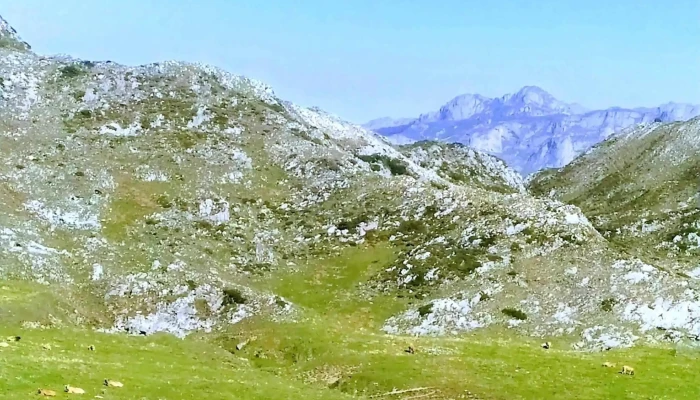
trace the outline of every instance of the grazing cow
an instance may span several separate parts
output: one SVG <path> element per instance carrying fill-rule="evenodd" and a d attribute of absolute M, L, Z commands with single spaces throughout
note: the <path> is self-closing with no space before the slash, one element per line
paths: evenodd
<path fill-rule="evenodd" d="M 104 381 L 104 385 L 110 387 L 123 387 L 123 384 L 120 382 L 112 380 L 106 379 Z"/>
<path fill-rule="evenodd" d="M 625 365 L 621 368 L 623 369 L 619 372 L 622 374 L 625 374 L 634 375 L 634 368 Z"/>
<path fill-rule="evenodd" d="M 414 354 L 415 352 L 415 350 L 413 346 L 410 346 L 404 351 L 410 354 Z"/>
<path fill-rule="evenodd" d="M 551 343 L 550 342 L 546 342 L 542 344 L 541 347 L 545 349 L 550 349 L 551 345 Z"/>
<path fill-rule="evenodd" d="M 616 365 L 614 363 L 608 362 L 606 362 L 602 364 L 603 367 L 610 368 L 614 368 Z"/>
<path fill-rule="evenodd" d="M 43 396 L 52 397 L 56 396 L 56 392 L 52 390 L 46 389 L 40 389 L 42 388 L 38 389 L 37 394 L 39 394 Z"/>
<path fill-rule="evenodd" d="M 76 387 L 73 387 L 69 385 L 65 385 L 64 387 L 64 391 L 67 393 L 72 394 L 85 394 L 85 393 L 84 389 Z"/>
<path fill-rule="evenodd" d="M 52 348 L 50 344 L 43 344 L 42 347 L 45 350 L 51 350 Z"/>

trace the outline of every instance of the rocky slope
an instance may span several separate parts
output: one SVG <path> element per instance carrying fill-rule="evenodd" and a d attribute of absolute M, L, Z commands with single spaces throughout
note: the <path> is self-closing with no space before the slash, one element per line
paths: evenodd
<path fill-rule="evenodd" d="M 686 120 L 700 114 L 700 106 L 670 103 L 653 108 L 640 108 L 630 109 L 614 108 L 590 111 L 576 104 L 563 103 L 542 89 L 534 86 L 526 86 L 516 93 L 494 98 L 471 94 L 467 94 L 456 97 L 434 112 L 423 114 L 412 120 L 400 119 L 395 121 L 385 118 L 369 122 L 364 126 L 388 137 L 394 143 L 405 144 L 418 140 L 436 140 L 461 143 L 504 159 L 509 165 L 525 175 L 543 168 L 562 167 L 586 150 L 619 130 L 642 123 L 649 123 L 657 120 L 665 122 Z"/>
<path fill-rule="evenodd" d="M 593 348 L 631 344 L 644 333 L 652 341 L 665 335 L 649 328 L 648 315 L 629 313 L 630 308 L 656 304 L 659 293 L 689 301 L 689 280 L 619 253 L 576 207 L 551 198 L 536 198 L 525 192 L 520 177 L 500 160 L 459 145 L 422 143 L 396 148 L 376 134 L 316 109 L 305 108 L 280 100 L 265 84 L 203 65 L 169 62 L 134 67 L 64 58 L 45 58 L 14 46 L 0 48 L 0 151 L 5 162 L 0 165 L 0 199 L 5 205 L 0 212 L 0 275 L 5 279 L 23 279 L 63 289 L 66 301 L 75 307 L 71 322 L 96 326 L 109 331 L 169 332 L 182 337 L 192 332 L 220 330 L 253 316 L 303 321 L 308 311 L 274 292 L 274 286 L 259 283 L 269 276 L 292 280 L 302 264 L 328 261 L 352 248 L 390 248 L 387 267 L 352 284 L 352 294 L 372 303 L 373 299 L 413 299 L 381 324 L 388 333 L 453 334 L 488 326 L 503 326 L 531 336 L 578 335 L 578 347 Z M 697 334 L 699 327 L 673 320 L 674 328 Z"/>
<path fill-rule="evenodd" d="M 667 279 L 674 278 L 682 292 L 652 290 L 646 302 L 637 300 L 624 308 L 624 316 L 640 319 L 646 324 L 662 330 L 687 329 L 697 335 L 699 297 L 697 280 L 700 276 L 697 257 L 700 253 L 700 206 L 698 194 L 700 187 L 700 117 L 683 123 L 654 123 L 623 131 L 600 144 L 561 169 L 544 171 L 532 177 L 528 184 L 532 193 L 562 200 L 581 207 L 591 219 L 593 224 L 613 246 L 639 259 L 638 263 L 646 263 L 647 274 L 638 276 L 634 279 L 654 279 L 654 286 L 663 285 Z"/>
<path fill-rule="evenodd" d="M 600 231 L 607 237 L 637 253 L 662 254 L 664 259 L 670 256 L 674 259 L 684 255 L 690 256 L 697 246 L 693 242 L 693 232 L 698 209 L 698 192 L 700 188 L 700 139 L 700 119 L 696 118 L 684 123 L 654 123 L 620 132 L 584 154 L 562 169 L 543 171 L 533 176 L 527 184 L 534 194 L 560 199 L 582 207 Z M 643 245 L 639 241 L 651 240 Z"/>
<path fill-rule="evenodd" d="M 524 192 L 525 190 L 522 177 L 499 159 L 460 144 L 447 144 L 443 142 L 436 142 L 423 141 L 399 147 L 402 153 L 412 161 L 422 167 L 435 172 L 441 177 L 455 184 L 481 187 L 490 191 L 505 192 Z"/>
<path fill-rule="evenodd" d="M 0 47 L 4 47 L 11 48 L 18 50 L 29 50 L 30 46 L 20 38 L 15 29 L 13 28 L 0 16 Z"/>

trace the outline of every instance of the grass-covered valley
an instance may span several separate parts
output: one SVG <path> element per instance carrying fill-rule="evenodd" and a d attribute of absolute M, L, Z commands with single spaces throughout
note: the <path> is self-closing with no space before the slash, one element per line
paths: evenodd
<path fill-rule="evenodd" d="M 0 203 L 0 338 L 9 338 L 1 348 L 0 397 L 10 399 L 37 397 L 37 389 L 54 390 L 57 397 L 68 397 L 63 385 L 82 388 L 91 399 L 340 399 L 363 398 L 400 399 L 686 399 L 697 398 L 696 342 L 700 332 L 700 302 L 695 282 L 697 210 L 691 184 L 698 160 L 692 139 L 698 133 L 697 121 L 647 126 L 620 133 L 560 170 L 544 171 L 525 181 L 499 159 L 460 145 L 430 142 L 394 147 L 378 135 L 324 112 L 283 101 L 265 84 L 208 66 L 172 61 L 134 67 L 36 54 L 0 21 Z M 624 364 L 635 368 L 635 376 L 618 374 Z M 123 382 L 123 387 L 104 386 L 105 378 Z"/>

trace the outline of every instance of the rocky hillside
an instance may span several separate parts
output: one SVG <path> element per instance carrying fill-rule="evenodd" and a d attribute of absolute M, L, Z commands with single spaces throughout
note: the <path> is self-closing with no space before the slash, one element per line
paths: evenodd
<path fill-rule="evenodd" d="M 650 325 L 655 325 L 660 329 L 690 328 L 691 332 L 697 332 L 698 302 L 697 280 L 700 276 L 697 260 L 700 250 L 700 207 L 698 194 L 700 179 L 700 119 L 696 118 L 684 123 L 654 123 L 620 132 L 584 154 L 562 169 L 542 171 L 527 183 L 533 193 L 551 198 L 556 198 L 581 207 L 599 232 L 616 248 L 638 259 L 647 266 L 647 273 L 639 275 L 633 281 L 653 279 L 656 287 L 672 277 L 677 280 L 678 288 L 683 288 L 682 295 L 658 292 L 651 304 L 627 305 L 623 313 L 631 317 L 640 318 Z"/>
<path fill-rule="evenodd" d="M 0 16 L 0 48 L 11 48 L 17 50 L 29 50 L 30 46 L 20 38 L 15 29 L 13 28 Z"/>
<path fill-rule="evenodd" d="M 656 304 L 683 305 L 695 296 L 688 278 L 655 267 L 618 251 L 576 207 L 551 198 L 536 198 L 525 192 L 521 179 L 500 160 L 462 146 L 427 143 L 395 148 L 378 135 L 318 110 L 305 108 L 280 100 L 267 85 L 206 66 L 172 61 L 130 68 L 113 63 L 42 57 L 13 45 L 0 47 L 0 150 L 5 162 L 0 165 L 0 200 L 6 205 L 0 212 L 0 275 L 7 280 L 28 280 L 66 291 L 61 299 L 72 306 L 61 322 L 99 327 L 105 331 L 168 332 L 182 337 L 194 332 L 220 332 L 252 318 L 301 323 L 346 311 L 370 313 L 359 319 L 380 322 L 369 328 L 377 332 L 451 335 L 486 327 L 501 327 L 533 336 L 574 335 L 577 348 L 601 348 L 633 344 L 638 339 L 659 340 L 669 335 L 654 329 L 659 323 L 680 332 L 700 333 L 691 310 L 683 315 L 691 319 L 669 318 Z M 343 289 L 314 304 L 309 301 L 334 284 Z M 33 322 L 48 325 L 57 318 L 55 310 Z M 363 255 L 382 256 L 366 262 Z"/>
<path fill-rule="evenodd" d="M 697 225 L 700 183 L 700 119 L 696 118 L 684 123 L 654 123 L 627 130 L 619 133 L 589 151 L 562 169 L 544 171 L 532 177 L 528 185 L 533 193 L 560 199 L 581 207 L 603 235 L 632 252 L 659 256 L 674 265 L 689 257 L 690 265 L 694 267 L 697 261 L 690 261 L 697 256 L 695 251 L 699 246 L 694 238 Z"/>
<path fill-rule="evenodd" d="M 386 118 L 371 121 L 364 126 L 388 137 L 393 143 L 404 144 L 422 140 L 436 140 L 461 143 L 501 158 L 518 171 L 525 175 L 543 168 L 557 168 L 565 165 L 577 156 L 615 132 L 642 123 L 650 123 L 656 120 L 664 122 L 687 120 L 700 114 L 700 106 L 671 103 L 651 108 L 588 110 L 577 104 L 568 104 L 560 101 L 542 89 L 534 86 L 526 86 L 516 93 L 505 95 L 499 98 L 490 98 L 475 94 L 465 94 L 456 97 L 434 112 L 422 114 L 418 118 L 393 120 Z"/>
<path fill-rule="evenodd" d="M 524 192 L 525 188 L 521 176 L 505 164 L 502 160 L 457 143 L 451 144 L 434 141 L 423 141 L 408 145 L 400 146 L 400 151 L 412 161 L 422 167 L 435 172 L 441 177 L 455 184 L 482 188 L 487 190 L 501 192 Z"/>

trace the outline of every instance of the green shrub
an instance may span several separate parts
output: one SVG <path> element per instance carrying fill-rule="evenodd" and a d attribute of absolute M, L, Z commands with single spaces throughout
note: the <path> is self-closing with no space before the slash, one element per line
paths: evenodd
<path fill-rule="evenodd" d="M 418 312 L 421 317 L 423 317 L 431 313 L 433 308 L 433 302 L 426 304 L 418 308 Z"/>
<path fill-rule="evenodd" d="M 83 99 L 85 95 L 85 91 L 83 90 L 77 90 L 79 91 L 75 91 L 72 95 L 75 100 L 79 102 Z"/>
<path fill-rule="evenodd" d="M 384 155 L 376 154 L 377 153 L 369 155 L 358 155 L 357 157 L 361 160 L 366 162 L 372 164 L 372 170 L 378 170 L 378 168 L 375 169 L 374 165 L 378 164 L 382 164 L 390 170 L 393 175 L 407 175 L 408 173 L 407 164 L 401 160 Z"/>
<path fill-rule="evenodd" d="M 0 37 L 0 48 L 4 48 L 22 51 L 26 51 L 30 49 L 30 48 L 26 43 L 15 40 L 8 37 Z"/>
<path fill-rule="evenodd" d="M 248 301 L 243 294 L 237 289 L 233 288 L 223 288 L 223 306 L 227 306 L 235 304 L 244 304 Z"/>
<path fill-rule="evenodd" d="M 481 262 L 478 260 L 478 256 L 482 254 L 480 250 L 474 249 L 457 249 L 454 256 L 447 260 L 452 261 L 446 266 L 462 277 L 472 274 L 476 269 L 482 266 Z"/>
<path fill-rule="evenodd" d="M 385 164 L 393 175 L 406 175 L 408 171 L 407 170 L 407 165 L 401 161 L 397 159 L 389 158 L 385 161 Z"/>
<path fill-rule="evenodd" d="M 407 221 L 402 221 L 398 228 L 398 232 L 405 234 L 420 234 L 424 233 L 428 230 L 425 225 L 422 221 L 414 220 L 409 220 Z"/>
<path fill-rule="evenodd" d="M 527 314 L 522 311 L 517 309 L 511 308 L 505 308 L 501 310 L 502 313 L 512 318 L 519 320 L 526 320 L 527 318 Z"/>
<path fill-rule="evenodd" d="M 356 229 L 362 222 L 367 223 L 370 219 L 369 215 L 363 214 L 356 216 L 351 219 L 339 221 L 336 225 L 337 230 L 347 230 L 351 231 Z"/>
<path fill-rule="evenodd" d="M 446 190 L 449 186 L 446 184 L 434 181 L 431 181 L 430 183 L 433 188 L 440 190 Z"/>
<path fill-rule="evenodd" d="M 69 65 L 61 68 L 60 69 L 61 76 L 68 79 L 77 77 L 85 73 L 86 72 L 79 67 L 75 65 Z"/>
<path fill-rule="evenodd" d="M 157 197 L 156 202 L 160 207 L 167 209 L 172 207 L 173 205 L 170 201 L 167 195 L 161 195 Z"/>
<path fill-rule="evenodd" d="M 208 230 L 214 230 L 215 228 L 214 223 L 213 225 L 210 221 L 204 220 L 199 220 L 194 223 L 195 227 L 199 229 Z"/>
<path fill-rule="evenodd" d="M 276 103 L 277 104 L 269 104 L 268 107 L 269 108 L 274 111 L 282 114 L 286 113 L 286 110 L 284 106 Z"/>
<path fill-rule="evenodd" d="M 321 158 L 316 161 L 319 166 L 323 168 L 325 168 L 331 171 L 338 172 L 341 170 L 339 161 L 338 160 L 329 158 Z"/>
<path fill-rule="evenodd" d="M 601 302 L 601 310 L 606 312 L 610 312 L 614 309 L 613 308 L 618 302 L 616 299 L 612 298 L 607 298 Z"/>
<path fill-rule="evenodd" d="M 282 299 L 281 297 L 277 296 L 275 296 L 275 303 L 278 307 L 283 308 L 287 305 L 287 302 Z"/>
<path fill-rule="evenodd" d="M 481 241 L 480 241 L 479 245 L 484 248 L 488 248 L 494 245 L 496 241 L 496 237 L 494 236 L 485 236 L 480 238 Z"/>

